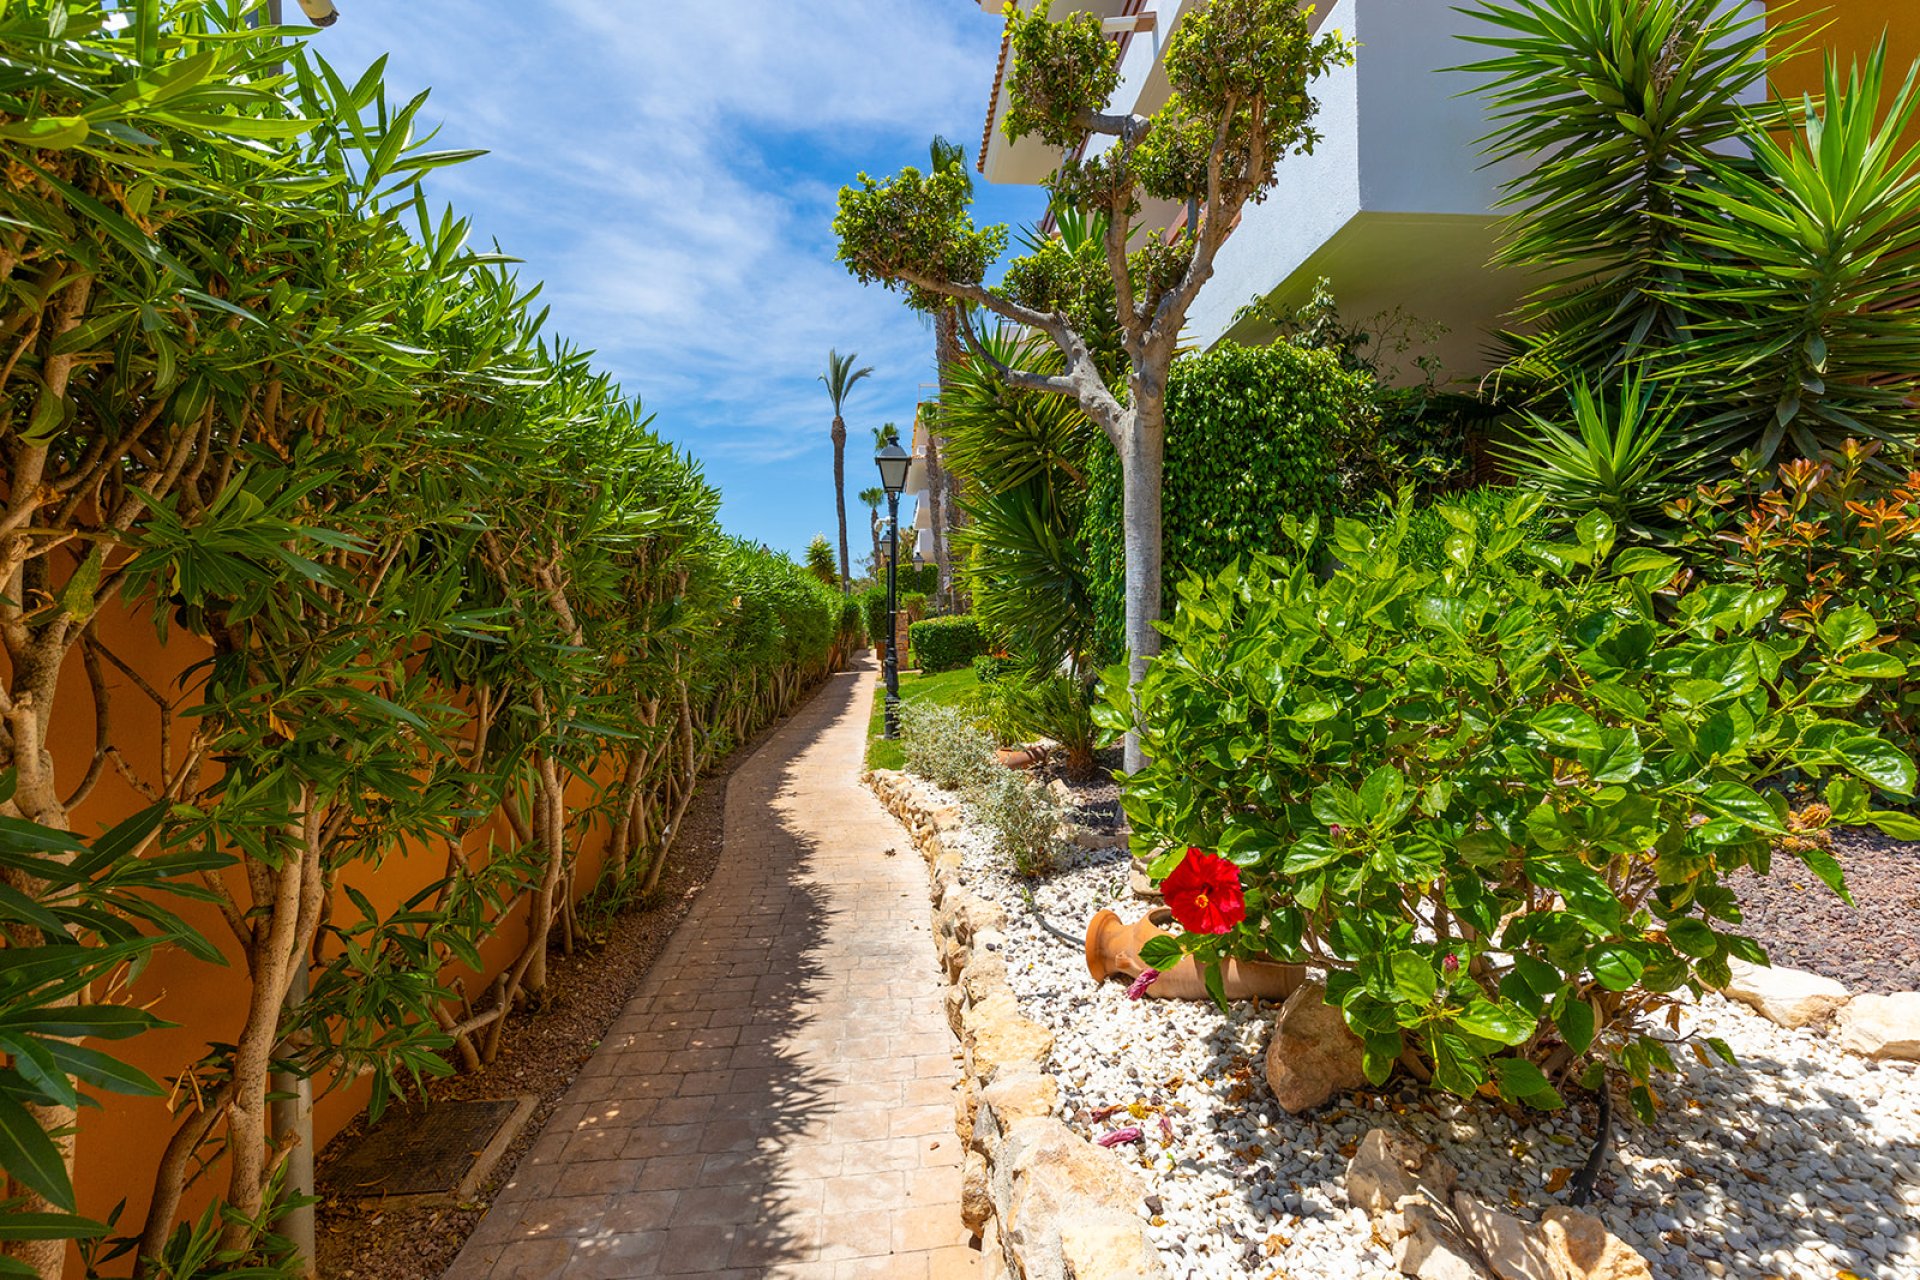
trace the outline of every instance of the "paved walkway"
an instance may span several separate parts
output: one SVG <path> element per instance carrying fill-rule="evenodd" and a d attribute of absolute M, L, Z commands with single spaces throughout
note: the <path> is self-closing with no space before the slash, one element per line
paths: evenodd
<path fill-rule="evenodd" d="M 875 682 L 870 660 L 857 672 L 836 676 L 732 775 L 726 800 L 725 849 L 716 874 L 445 1277 L 450 1280 L 562 1277 L 579 1280 L 682 1275 L 822 1279 L 948 1280 L 977 1273 L 959 1216 L 961 1149 L 953 1130 L 954 1046 L 943 1016 L 922 864 L 905 835 L 857 779 Z"/>

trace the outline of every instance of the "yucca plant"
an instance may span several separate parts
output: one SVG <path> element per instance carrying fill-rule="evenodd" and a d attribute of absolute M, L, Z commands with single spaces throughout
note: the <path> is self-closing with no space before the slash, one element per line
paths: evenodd
<path fill-rule="evenodd" d="M 1501 206 L 1512 212 L 1495 263 L 1545 275 L 1513 317 L 1527 336 L 1509 336 L 1524 356 L 1599 383 L 1682 338 L 1688 316 L 1671 296 L 1681 273 L 1675 259 L 1683 230 L 1673 220 L 1702 184 L 1737 161 L 1715 158 L 1778 118 L 1778 112 L 1759 102 L 1771 65 L 1799 49 L 1798 24 L 1774 24 L 1717 0 L 1487 0 L 1471 12 L 1496 30 L 1466 39 L 1501 52 L 1460 70 L 1482 75 L 1494 128 L 1480 143 L 1487 160 L 1524 167 L 1506 186 Z"/>
<path fill-rule="evenodd" d="M 1920 109 L 1920 65 L 1890 92 L 1885 42 L 1846 75 L 1828 58 L 1823 102 L 1806 101 L 1797 108 L 1792 130 L 1748 129 L 1744 139 L 1751 158 L 1708 157 L 1712 184 L 1695 192 L 1690 210 L 1673 223 L 1680 237 L 1672 259 L 1679 276 L 1668 295 L 1688 317 L 1691 340 L 1675 352 L 1674 380 L 1705 386 L 1724 408 L 1701 424 L 1701 435 L 1719 456 L 1755 447 L 1764 466 L 1783 452 L 1818 461 L 1851 438 L 1911 442 L 1920 419 L 1909 400 L 1920 382 L 1920 147 L 1904 138 Z"/>
<path fill-rule="evenodd" d="M 1542 494 L 1551 509 L 1572 522 L 1591 512 L 1603 512 L 1621 529 L 1648 535 L 1666 503 L 1685 487 L 1687 474 L 1698 458 L 1681 445 L 1676 427 L 1680 413 L 1672 397 L 1660 395 L 1652 382 L 1630 375 L 1617 389 L 1611 402 L 1582 379 L 1569 392 L 1567 407 L 1573 429 L 1537 412 L 1527 412 L 1522 429 L 1533 437 L 1506 446 L 1500 451 L 1520 486 Z"/>

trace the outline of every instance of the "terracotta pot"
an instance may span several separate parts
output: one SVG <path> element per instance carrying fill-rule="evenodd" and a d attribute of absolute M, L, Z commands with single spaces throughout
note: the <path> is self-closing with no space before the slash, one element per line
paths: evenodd
<path fill-rule="evenodd" d="M 1118 974 L 1132 981 L 1148 967 L 1140 960 L 1139 951 L 1150 939 L 1167 933 L 1157 922 L 1171 922 L 1171 912 L 1164 908 L 1152 912 L 1129 926 L 1110 910 L 1102 910 L 1089 922 L 1084 953 L 1090 973 L 1097 982 Z M 1256 998 L 1275 1001 L 1283 1000 L 1306 981 L 1304 966 L 1228 959 L 1221 967 L 1227 1000 Z M 1145 994 L 1156 998 L 1210 1000 L 1200 968 L 1191 957 L 1185 957 L 1171 970 L 1165 971 L 1146 988 Z"/>
<path fill-rule="evenodd" d="M 1027 748 L 996 748 L 996 756 L 999 763 L 1007 768 L 1023 770 L 1032 768 L 1046 758 L 1045 749 L 1037 747 Z"/>

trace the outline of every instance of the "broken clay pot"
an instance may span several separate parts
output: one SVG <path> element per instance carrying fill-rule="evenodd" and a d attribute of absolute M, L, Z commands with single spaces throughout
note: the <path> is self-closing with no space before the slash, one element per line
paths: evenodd
<path fill-rule="evenodd" d="M 1147 968 L 1139 955 L 1141 947 L 1154 937 L 1166 934 L 1160 923 L 1171 922 L 1171 911 L 1163 907 L 1128 925 L 1110 910 L 1099 911 L 1089 924 L 1084 951 L 1089 971 L 1097 982 L 1117 974 L 1134 980 Z M 1256 998 L 1275 1001 L 1284 1000 L 1306 980 L 1304 966 L 1229 959 L 1222 964 L 1222 976 L 1227 1000 Z M 1210 998 L 1200 968 L 1190 956 L 1185 958 L 1146 987 L 1145 994 L 1158 998 L 1204 1000 Z"/>
<path fill-rule="evenodd" d="M 996 748 L 996 757 L 999 764 L 1010 769 L 1021 770 L 1029 769 L 1045 760 L 1047 753 L 1043 747 L 1034 746 L 1022 748 Z"/>

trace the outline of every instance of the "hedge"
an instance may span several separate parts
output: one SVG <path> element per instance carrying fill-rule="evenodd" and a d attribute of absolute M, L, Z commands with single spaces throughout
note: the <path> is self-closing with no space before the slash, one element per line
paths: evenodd
<path fill-rule="evenodd" d="M 1370 384 L 1365 375 L 1343 370 L 1334 353 L 1280 344 L 1264 347 L 1226 346 L 1177 361 L 1170 375 L 1167 399 L 1168 434 L 1163 482 L 1163 602 L 1170 611 L 1176 580 L 1190 572 L 1213 574 L 1237 557 L 1280 548 L 1279 523 L 1283 515 L 1330 514 L 1339 506 L 1338 447 L 1361 412 Z M 1092 457 L 1083 534 L 1095 603 L 1097 647 L 1103 662 L 1123 657 L 1124 583 L 1122 497 L 1117 454 L 1101 448 Z"/>
<path fill-rule="evenodd" d="M 977 621 L 972 615 L 952 615 L 924 620 L 912 624 L 909 629 L 909 645 L 921 671 L 928 674 L 957 669 L 968 665 L 977 657 L 985 653 L 988 646 Z"/>
<path fill-rule="evenodd" d="M 473 153 L 431 151 L 420 99 L 389 101 L 378 66 L 346 84 L 281 27 L 249 26 L 244 6 L 200 0 L 158 5 L 41 0 L 0 7 L 0 113 L 10 288 L 1 292 L 0 455 L 7 459 L 4 527 L 34 532 L 0 546 L 0 582 L 25 583 L 31 610 L 0 630 L 0 705 L 18 709 L 0 743 L 9 866 L 40 850 L 87 878 L 24 876 L 0 908 L 11 956 L 77 906 L 85 919 L 47 964 L 0 992 L 0 1017 L 17 1030 L 0 1065 L 0 1170 L 11 1182 L 0 1237 L 7 1274 L 60 1274 L 68 1243 L 117 1200 L 147 1207 L 102 1254 L 143 1275 L 282 1274 L 286 1248 L 270 1232 L 289 1183 L 265 1118 L 283 1066 L 325 1090 L 364 1080 L 372 1119 L 403 1088 L 496 1058 L 506 1017 L 546 985 L 549 941 L 570 952 L 587 938 L 574 907 L 598 871 L 611 898 L 655 892 L 701 770 L 792 706 L 833 664 L 842 598 L 788 558 L 721 533 L 718 494 L 589 354 L 546 330 L 533 288 L 451 211 L 431 216 L 422 178 Z M 73 1005 L 90 976 L 136 957 L 124 937 L 169 949 L 168 987 L 193 987 L 193 1024 L 139 1051 L 150 1078 L 69 1042 L 151 1028 L 149 976 L 125 1000 Z M 86 1120 L 75 1150 L 49 1137 L 77 1123 L 72 1072 L 103 1088 L 193 1100 L 121 1128 L 117 1146 Z M 169 919 L 146 895 L 171 873 L 219 909 Z M 503 921 L 526 940 L 492 989 L 482 948 Z M 71 831 L 108 831 L 78 863 Z M 190 1182 L 203 1216 L 175 1232 Z M 139 687 L 108 703 L 118 669 Z"/>

